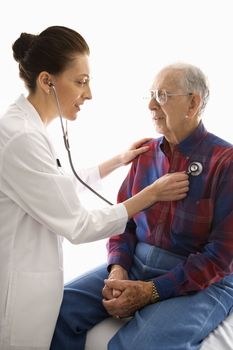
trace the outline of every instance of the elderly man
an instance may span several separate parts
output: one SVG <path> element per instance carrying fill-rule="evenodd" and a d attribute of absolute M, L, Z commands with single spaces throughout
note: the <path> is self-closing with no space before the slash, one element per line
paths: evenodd
<path fill-rule="evenodd" d="M 119 191 L 118 202 L 123 201 L 168 172 L 183 171 L 189 173 L 190 187 L 187 198 L 177 202 L 158 202 L 134 217 L 128 224 L 124 233 L 108 240 L 108 264 L 78 278 L 66 286 L 62 305 L 51 349 L 63 350 L 84 349 L 85 345 L 86 331 L 102 320 L 110 315 L 114 317 L 133 317 L 113 336 L 108 345 L 108 350 L 169 350 L 200 349 L 203 340 L 229 313 L 233 304 L 233 148 L 231 144 L 207 131 L 201 119 L 209 94 L 206 78 L 198 67 L 182 63 L 167 66 L 160 71 L 155 78 L 151 88 L 151 97 L 149 105 L 156 131 L 163 136 L 148 142 L 150 149 L 135 160 Z"/>

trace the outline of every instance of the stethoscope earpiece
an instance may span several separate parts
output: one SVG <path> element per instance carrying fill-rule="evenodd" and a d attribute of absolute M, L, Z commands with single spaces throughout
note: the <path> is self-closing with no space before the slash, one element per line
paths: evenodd
<path fill-rule="evenodd" d="M 201 174 L 203 170 L 203 166 L 202 163 L 198 162 L 196 162 L 194 161 L 189 164 L 187 173 L 188 175 L 197 176 Z"/>

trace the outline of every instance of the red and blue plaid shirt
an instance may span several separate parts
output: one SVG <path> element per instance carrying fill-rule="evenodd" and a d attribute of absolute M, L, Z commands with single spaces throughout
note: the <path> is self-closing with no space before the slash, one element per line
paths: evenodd
<path fill-rule="evenodd" d="M 121 235 L 112 237 L 108 242 L 108 264 L 119 264 L 127 270 L 131 267 L 137 242 L 144 242 L 185 257 L 184 263 L 179 264 L 169 272 L 154 279 L 161 299 L 182 295 L 203 289 L 233 272 L 233 145 L 208 132 L 201 122 L 195 131 L 179 144 L 175 146 L 172 154 L 165 138 L 163 137 L 149 141 L 149 150 L 141 155 L 133 162 L 129 172 L 120 189 L 117 200 L 121 202 L 137 193 L 163 175 L 169 172 L 187 171 L 190 162 L 199 162 L 204 166 L 201 174 L 197 176 L 190 175 L 189 191 L 187 197 L 181 201 L 165 202 L 158 202 L 149 208 L 136 215 L 133 220 L 128 222 L 125 232 Z"/>

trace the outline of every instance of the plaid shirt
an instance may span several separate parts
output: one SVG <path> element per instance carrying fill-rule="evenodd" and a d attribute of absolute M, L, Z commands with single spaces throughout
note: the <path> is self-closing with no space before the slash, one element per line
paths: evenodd
<path fill-rule="evenodd" d="M 144 242 L 185 257 L 184 262 L 179 264 L 167 273 L 154 279 L 161 299 L 182 295 L 201 290 L 233 272 L 233 145 L 208 132 L 201 122 L 195 131 L 179 144 L 175 146 L 172 155 L 166 139 L 162 137 L 149 141 L 150 149 L 135 159 L 128 174 L 121 187 L 118 196 L 118 201 L 121 202 L 137 193 L 163 175 L 169 172 L 187 171 L 188 165 L 195 160 L 203 165 L 203 172 L 197 176 L 190 176 L 189 191 L 187 196 L 184 200 L 169 202 L 158 202 L 135 216 L 133 220 L 128 222 L 125 232 L 121 235 L 112 237 L 108 242 L 108 264 L 119 264 L 129 271 L 132 264 L 135 247 L 138 242 Z"/>

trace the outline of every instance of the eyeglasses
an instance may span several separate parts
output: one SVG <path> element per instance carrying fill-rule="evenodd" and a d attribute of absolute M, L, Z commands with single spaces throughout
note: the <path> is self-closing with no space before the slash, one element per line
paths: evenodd
<path fill-rule="evenodd" d="M 191 93 L 181 94 L 169 93 L 164 89 L 155 89 L 157 90 L 152 90 L 150 91 L 151 95 L 151 98 L 156 100 L 158 104 L 162 106 L 163 105 L 166 103 L 169 96 L 188 96 L 193 94 Z"/>

